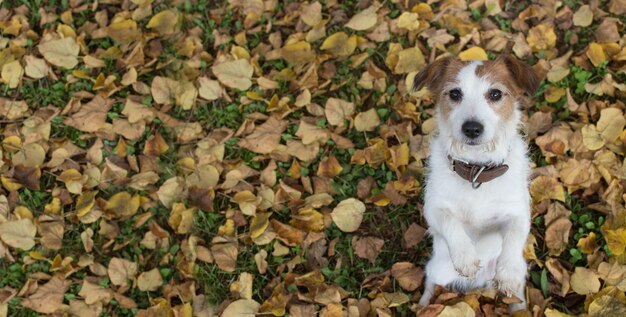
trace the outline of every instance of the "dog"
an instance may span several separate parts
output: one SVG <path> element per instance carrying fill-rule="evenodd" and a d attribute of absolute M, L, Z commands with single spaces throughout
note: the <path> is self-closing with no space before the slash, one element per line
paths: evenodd
<path fill-rule="evenodd" d="M 525 308 L 525 287 L 527 267 L 523 252 L 530 228 L 530 205 L 529 182 L 530 164 L 527 154 L 527 145 L 519 130 L 521 126 L 521 107 L 528 107 L 540 81 L 531 67 L 508 55 L 504 55 L 492 61 L 473 61 L 463 62 L 454 58 L 441 58 L 428 65 L 414 77 L 413 89 L 418 90 L 426 86 L 436 101 L 435 119 L 437 124 L 437 132 L 431 141 L 431 152 L 428 160 L 423 213 L 433 240 L 433 252 L 425 268 L 426 275 L 424 292 L 418 304 L 427 306 L 434 295 L 435 284 L 460 292 L 483 288 L 495 288 L 508 296 L 514 295 L 523 302 L 508 306 L 511 312 Z"/>

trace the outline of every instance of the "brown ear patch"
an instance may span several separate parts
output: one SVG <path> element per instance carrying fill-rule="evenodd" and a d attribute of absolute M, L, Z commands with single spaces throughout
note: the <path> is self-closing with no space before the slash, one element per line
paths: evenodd
<path fill-rule="evenodd" d="M 456 59 L 449 57 L 441 58 L 428 65 L 415 76 L 413 83 L 413 89 L 418 90 L 425 86 L 432 92 L 435 97 L 439 96 L 443 87 L 446 82 L 453 80 L 464 65 L 465 64 Z"/>
<path fill-rule="evenodd" d="M 479 77 L 488 77 L 491 81 L 500 83 L 508 89 L 520 103 L 523 108 L 530 107 L 530 99 L 537 89 L 539 85 L 540 81 L 533 68 L 526 64 L 510 56 L 501 56 L 494 61 L 488 61 L 476 68 L 476 75 Z"/>

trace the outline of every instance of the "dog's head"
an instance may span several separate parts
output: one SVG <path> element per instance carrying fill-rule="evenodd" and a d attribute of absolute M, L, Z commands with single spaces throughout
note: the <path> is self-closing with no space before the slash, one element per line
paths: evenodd
<path fill-rule="evenodd" d="M 516 133 L 520 120 L 520 107 L 525 106 L 539 85 L 539 79 L 531 67 L 510 56 L 502 56 L 496 60 L 483 62 L 479 61 L 464 62 L 453 58 L 442 58 L 437 60 L 424 68 L 414 79 L 414 89 L 419 89 L 424 86 L 428 87 L 437 100 L 437 121 L 440 133 L 444 134 L 451 139 L 451 145 L 468 149 L 487 151 L 491 148 L 498 146 L 499 139 Z"/>

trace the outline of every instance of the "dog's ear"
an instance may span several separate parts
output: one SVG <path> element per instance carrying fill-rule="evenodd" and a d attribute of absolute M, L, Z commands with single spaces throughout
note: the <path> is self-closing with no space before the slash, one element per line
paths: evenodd
<path fill-rule="evenodd" d="M 440 58 L 429 64 L 420 71 L 415 77 L 413 83 L 413 90 L 415 91 L 419 90 L 425 86 L 432 92 L 436 93 L 436 88 L 440 82 L 441 79 L 443 79 L 446 69 L 448 65 L 452 59 L 451 57 L 443 57 L 445 58 Z"/>
<path fill-rule="evenodd" d="M 510 72 L 518 86 L 528 95 L 531 96 L 535 93 L 539 86 L 540 82 L 539 78 L 533 68 L 527 64 L 518 60 L 518 59 L 512 56 L 507 54 L 500 57 L 502 61 L 506 66 Z"/>

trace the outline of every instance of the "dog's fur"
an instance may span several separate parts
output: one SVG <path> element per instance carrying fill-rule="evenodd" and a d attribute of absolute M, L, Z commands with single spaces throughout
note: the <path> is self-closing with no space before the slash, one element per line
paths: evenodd
<path fill-rule="evenodd" d="M 433 240 L 433 254 L 426 267 L 425 291 L 419 303 L 426 306 L 433 296 L 435 284 L 459 291 L 494 287 L 508 295 L 514 295 L 524 302 L 510 306 L 511 311 L 525 308 L 524 294 L 527 268 L 523 253 L 530 226 L 530 198 L 528 190 L 529 168 L 526 143 L 518 130 L 521 123 L 521 108 L 527 106 L 540 81 L 531 67 L 508 56 L 503 56 L 494 61 L 480 61 L 464 62 L 451 58 L 441 58 L 430 64 L 414 78 L 414 89 L 427 86 L 437 101 L 436 116 L 438 131 L 432 140 L 425 193 L 424 216 L 428 223 Z M 510 167 L 506 173 L 474 189 L 471 183 L 452 171 L 450 158 L 481 165 L 494 164 L 506 164 Z M 484 129 L 478 138 L 469 138 L 463 133 L 462 126 L 467 120 L 481 123 Z M 460 89 L 463 98 L 455 102 L 449 93 L 452 89 Z M 501 98 L 496 101 L 490 95 L 494 88 L 501 91 Z"/>

